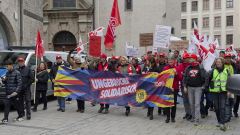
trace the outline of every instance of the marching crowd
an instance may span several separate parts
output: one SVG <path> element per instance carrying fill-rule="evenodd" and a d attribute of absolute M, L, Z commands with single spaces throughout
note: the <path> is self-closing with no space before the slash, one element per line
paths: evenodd
<path fill-rule="evenodd" d="M 216 125 L 225 132 L 226 128 L 225 124 L 230 121 L 233 116 L 238 117 L 238 113 L 240 97 L 229 92 L 226 88 L 226 84 L 228 77 L 234 74 L 239 74 L 240 70 L 240 59 L 238 59 L 232 55 L 221 51 L 218 58 L 215 61 L 210 72 L 205 71 L 201 63 L 201 59 L 196 55 L 185 52 L 180 56 L 179 51 L 176 50 L 167 54 L 162 52 L 153 54 L 149 52 L 140 59 L 133 57 L 129 58 L 124 56 L 107 58 L 107 54 L 102 54 L 100 57 L 83 62 L 78 54 L 71 57 L 74 50 L 69 52 L 67 60 L 63 60 L 60 55 L 56 56 L 56 62 L 48 73 L 48 68 L 46 63 L 42 62 L 37 66 L 36 87 L 36 101 L 32 109 L 33 113 L 37 111 L 40 97 L 42 98 L 43 104 L 43 110 L 47 110 L 47 99 L 46 94 L 48 87 L 48 81 L 50 78 L 54 85 L 57 72 L 59 66 L 67 66 L 73 69 L 81 68 L 82 69 L 88 69 L 100 71 L 111 71 L 117 73 L 133 75 L 136 74 L 145 74 L 151 72 L 161 72 L 170 69 L 175 69 L 175 75 L 173 84 L 174 106 L 167 108 L 158 108 L 158 115 L 164 114 L 166 117 L 165 123 L 175 122 L 178 95 L 182 97 L 185 110 L 185 115 L 183 119 L 193 122 L 195 126 L 199 125 L 200 119 L 207 118 L 209 111 L 215 111 L 218 124 Z M 18 61 L 18 68 L 14 68 L 12 61 L 7 61 L 7 67 L 8 71 L 5 78 L 2 79 L 5 85 L 6 93 L 4 116 L 2 123 L 8 123 L 8 115 L 10 110 L 11 104 L 14 105 L 18 113 L 18 117 L 14 120 L 19 121 L 24 120 L 25 114 L 27 120 L 31 120 L 31 92 L 30 87 L 34 80 L 34 72 L 32 72 L 30 68 L 24 65 L 25 59 L 19 56 Z M 62 97 L 57 97 L 59 107 L 57 111 L 65 112 L 65 101 L 71 102 L 71 99 L 66 99 Z M 85 100 L 77 99 L 77 112 L 84 113 L 85 109 Z M 104 104 L 100 103 L 99 113 L 109 114 L 109 104 Z M 154 109 L 153 107 L 148 107 L 147 111 L 147 115 L 152 121 Z M 129 116 L 131 110 L 130 106 L 125 106 L 126 110 L 124 115 Z M 92 105 L 94 106 L 97 104 L 93 102 Z"/>

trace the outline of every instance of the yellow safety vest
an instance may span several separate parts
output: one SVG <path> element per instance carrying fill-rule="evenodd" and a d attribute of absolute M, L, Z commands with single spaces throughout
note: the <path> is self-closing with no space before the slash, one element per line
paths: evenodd
<path fill-rule="evenodd" d="M 227 68 L 224 68 L 223 72 L 219 73 L 218 70 L 214 69 L 213 73 L 213 77 L 212 80 L 214 83 L 214 88 L 210 88 L 210 92 L 218 93 L 221 92 L 227 91 L 226 88 L 227 81 L 228 77 L 228 72 Z"/>

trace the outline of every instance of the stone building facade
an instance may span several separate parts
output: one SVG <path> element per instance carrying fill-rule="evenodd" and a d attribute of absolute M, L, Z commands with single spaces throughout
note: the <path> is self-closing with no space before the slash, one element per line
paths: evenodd
<path fill-rule="evenodd" d="M 88 39 L 87 34 L 89 32 L 93 29 L 93 1 L 91 0 L 44 0 L 43 13 L 44 13 L 43 26 L 44 43 L 48 50 L 63 51 L 68 51 L 76 47 L 79 41 L 80 35 L 83 41 L 83 42 L 87 42 Z"/>
<path fill-rule="evenodd" d="M 115 47 L 113 51 L 109 53 L 104 48 L 103 42 L 102 44 L 102 52 L 108 53 L 108 55 L 112 55 L 113 52 L 115 56 L 116 55 L 125 55 L 125 47 L 126 41 L 135 47 L 139 48 L 139 56 L 143 55 L 147 51 L 152 50 L 152 47 L 150 46 L 146 48 L 144 47 L 140 47 L 140 34 L 145 33 L 154 33 L 156 25 L 165 25 L 173 27 L 173 36 L 180 36 L 181 32 L 180 25 L 180 19 L 181 15 L 180 8 L 180 0 L 118 0 L 118 4 L 122 23 L 116 30 L 116 36 Z M 96 27 L 102 26 L 106 28 L 105 31 L 106 32 L 107 27 L 110 16 L 113 3 L 113 0 L 96 0 L 95 5 L 95 13 Z"/>
<path fill-rule="evenodd" d="M 42 9 L 43 1 L 44 0 L 1 0 L 0 3 L 0 49 L 7 49 L 9 45 L 10 46 L 31 46 L 35 45 L 35 41 L 37 30 L 38 30 L 42 31 L 43 13 Z"/>

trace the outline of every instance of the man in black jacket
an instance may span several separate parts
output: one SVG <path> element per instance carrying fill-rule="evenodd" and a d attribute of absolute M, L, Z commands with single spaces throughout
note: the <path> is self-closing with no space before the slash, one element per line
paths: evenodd
<path fill-rule="evenodd" d="M 58 68 L 60 66 L 68 66 L 68 64 L 64 62 L 61 56 L 59 55 L 57 55 L 56 58 L 56 63 L 55 63 L 50 71 L 49 76 L 50 74 L 50 78 L 53 84 L 52 87 L 53 85 L 53 90 L 54 88 L 55 78 L 57 74 Z M 65 98 L 63 97 L 57 97 L 58 102 L 59 106 L 60 107 L 56 110 L 58 111 L 65 112 Z"/>
<path fill-rule="evenodd" d="M 5 107 L 4 110 L 4 117 L 2 121 L 3 124 L 7 124 L 8 122 L 8 117 L 11 105 L 12 104 L 14 105 L 18 113 L 18 118 L 17 116 L 16 120 L 19 121 L 23 120 L 23 116 L 20 111 L 19 100 L 19 93 L 20 93 L 22 89 L 21 90 L 22 84 L 22 80 L 20 72 L 14 69 L 13 66 L 13 62 L 11 61 L 7 61 L 7 65 L 8 73 L 7 71 L 6 76 L 3 80 L 4 85 L 5 83 L 6 94 L 6 98 L 4 102 Z"/>
<path fill-rule="evenodd" d="M 25 59 L 21 57 L 19 57 L 18 60 L 18 66 L 20 66 L 16 69 L 21 73 L 22 79 L 22 91 L 19 93 L 20 107 L 22 115 L 25 116 L 25 111 L 24 104 L 26 108 L 26 114 L 27 120 L 30 120 L 31 118 L 31 85 L 34 81 L 34 74 L 32 70 L 28 67 L 25 64 Z"/>

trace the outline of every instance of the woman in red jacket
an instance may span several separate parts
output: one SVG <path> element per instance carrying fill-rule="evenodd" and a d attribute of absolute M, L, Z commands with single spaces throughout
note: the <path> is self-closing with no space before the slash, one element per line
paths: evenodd
<path fill-rule="evenodd" d="M 173 92 L 172 90 L 174 97 L 174 106 L 172 107 L 165 108 L 165 112 L 167 116 L 167 118 L 165 122 L 168 123 L 169 123 L 170 119 L 171 116 L 171 121 L 174 122 L 175 122 L 176 110 L 177 97 L 179 90 L 179 89 L 180 73 L 178 68 L 176 66 L 176 59 L 173 57 L 169 57 L 168 60 L 168 65 L 163 68 L 163 72 L 164 70 L 173 69 L 175 70 L 175 74 L 173 84 Z"/>
<path fill-rule="evenodd" d="M 101 54 L 100 59 L 100 61 L 97 66 L 99 72 L 100 71 L 108 71 L 108 67 L 107 56 L 106 54 Z M 106 114 L 109 112 L 109 104 L 100 103 L 100 110 L 99 108 L 98 113 L 102 113 L 102 111 L 105 115 Z"/>

